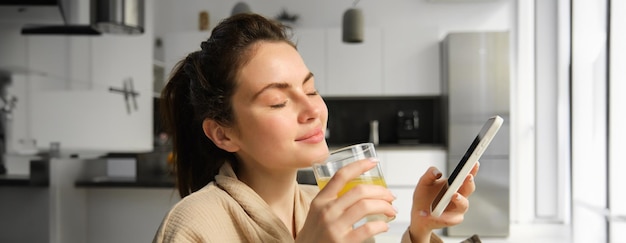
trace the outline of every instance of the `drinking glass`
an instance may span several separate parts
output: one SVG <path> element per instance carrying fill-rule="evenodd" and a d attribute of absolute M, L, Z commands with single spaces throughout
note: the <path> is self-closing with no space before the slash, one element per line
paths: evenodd
<path fill-rule="evenodd" d="M 361 143 L 338 149 L 330 153 L 329 157 L 321 163 L 314 163 L 312 167 L 319 188 L 322 189 L 326 186 L 332 177 L 338 170 L 351 163 L 361 160 L 371 158 L 377 159 L 374 143 Z M 337 195 L 339 197 L 341 196 L 354 187 L 360 184 L 372 184 L 387 187 L 386 183 L 384 179 L 380 163 L 378 163 L 375 167 L 348 182 Z M 366 217 L 367 221 L 383 220 L 388 222 L 394 219 L 383 215 L 370 215 Z"/>

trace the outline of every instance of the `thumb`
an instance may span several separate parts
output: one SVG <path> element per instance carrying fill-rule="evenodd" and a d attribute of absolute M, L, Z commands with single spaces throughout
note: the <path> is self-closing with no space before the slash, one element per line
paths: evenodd
<path fill-rule="evenodd" d="M 431 166 L 422 176 L 419 181 L 414 191 L 413 196 L 412 219 L 418 217 L 422 217 L 428 215 L 430 211 L 431 205 L 434 199 L 441 190 L 442 187 L 447 183 L 445 179 L 440 179 L 442 176 L 442 172 L 435 167 Z"/>
<path fill-rule="evenodd" d="M 432 166 L 424 173 L 424 174 L 420 179 L 418 185 L 429 186 L 435 184 L 435 183 L 438 179 L 442 177 L 442 172 L 437 169 L 436 167 Z"/>

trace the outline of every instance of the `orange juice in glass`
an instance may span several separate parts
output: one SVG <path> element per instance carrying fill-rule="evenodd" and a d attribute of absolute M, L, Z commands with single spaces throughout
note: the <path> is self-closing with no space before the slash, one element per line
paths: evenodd
<path fill-rule="evenodd" d="M 373 143 L 363 143 L 346 147 L 333 151 L 325 161 L 321 163 L 316 163 L 312 166 L 318 186 L 320 190 L 324 188 L 336 172 L 343 167 L 353 162 L 360 160 L 377 157 Z M 383 176 L 380 164 L 378 163 L 375 167 L 347 183 L 338 194 L 338 198 L 359 184 L 372 184 L 387 187 L 386 183 Z M 383 215 L 371 215 L 366 217 L 367 221 L 383 220 L 388 222 L 394 219 Z"/>

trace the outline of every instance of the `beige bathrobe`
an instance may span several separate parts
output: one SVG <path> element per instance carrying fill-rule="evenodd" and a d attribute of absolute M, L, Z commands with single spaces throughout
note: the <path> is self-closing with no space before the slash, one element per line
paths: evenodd
<path fill-rule="evenodd" d="M 238 180 L 230 165 L 226 163 L 221 169 L 215 180 L 200 190 L 185 197 L 173 207 L 165 217 L 155 237 L 153 242 L 264 242 L 295 242 L 290 232 L 280 219 L 271 211 L 269 206 L 258 194 L 245 184 Z M 296 229 L 300 230 L 304 225 L 311 201 L 319 191 L 317 187 L 308 185 L 298 185 L 294 195 L 295 199 L 294 217 Z M 407 229 L 402 238 L 402 242 L 410 242 Z M 442 242 L 434 233 L 431 242 Z"/>

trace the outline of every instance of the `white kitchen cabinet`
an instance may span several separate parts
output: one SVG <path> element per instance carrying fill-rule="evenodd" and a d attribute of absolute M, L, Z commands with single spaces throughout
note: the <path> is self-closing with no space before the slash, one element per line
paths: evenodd
<path fill-rule="evenodd" d="M 386 96 L 398 95 L 402 96 L 429 95 L 440 95 L 441 93 L 439 70 L 439 48 L 438 31 L 436 27 L 423 26 L 419 25 L 404 24 L 396 27 L 387 27 L 382 30 L 382 57 L 383 87 L 382 94 Z"/>
<path fill-rule="evenodd" d="M 412 204 L 413 193 L 416 185 L 421 177 L 431 165 L 436 167 L 446 175 L 446 152 L 444 148 L 402 148 L 400 149 L 378 149 L 377 153 L 381 161 L 384 175 L 388 188 L 394 193 L 397 198 L 392 204 L 398 209 L 398 213 L 394 222 L 399 223 L 409 223 Z"/>
<path fill-rule="evenodd" d="M 445 174 L 446 170 L 446 151 L 442 148 L 418 148 L 414 149 L 404 148 L 403 149 L 383 150 L 384 156 L 384 174 L 388 186 L 407 186 L 414 187 L 417 183 L 419 179 L 431 165 L 436 167 Z"/>
<path fill-rule="evenodd" d="M 341 29 L 339 28 L 327 29 L 326 42 L 326 51 L 327 55 L 326 62 L 326 87 L 328 96 L 378 96 L 382 95 L 383 86 L 382 59 L 382 43 L 381 30 L 378 28 L 365 28 L 364 39 L 363 43 L 343 43 Z"/>
<path fill-rule="evenodd" d="M 315 84 L 316 88 L 321 95 L 325 95 L 328 93 L 327 89 L 326 66 L 327 55 L 326 48 L 326 30 L 322 28 L 300 28 L 294 30 L 294 35 L 293 40 L 296 45 L 298 50 L 309 70 L 314 74 Z"/>
<path fill-rule="evenodd" d="M 81 153 L 106 152 L 140 152 L 152 150 L 153 135 L 152 66 L 153 54 L 152 50 L 153 40 L 151 4 L 146 4 L 146 29 L 142 35 L 132 36 L 104 34 L 100 36 L 61 36 L 33 35 L 25 37 L 27 63 L 28 67 L 23 79 L 28 84 L 21 86 L 25 89 L 18 92 L 18 103 L 15 110 L 17 119 L 11 122 L 27 124 L 18 128 L 23 130 L 13 131 L 12 142 L 19 143 L 9 146 L 19 153 L 23 146 L 19 141 L 34 140 L 38 149 L 47 150 L 52 142 L 60 142 L 61 152 Z M 129 92 L 118 92 L 114 90 Z"/>

